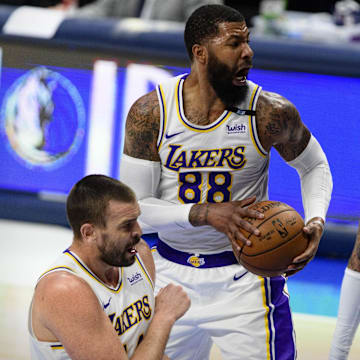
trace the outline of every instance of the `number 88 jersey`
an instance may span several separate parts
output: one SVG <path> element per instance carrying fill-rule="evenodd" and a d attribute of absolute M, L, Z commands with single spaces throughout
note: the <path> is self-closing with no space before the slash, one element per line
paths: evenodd
<path fill-rule="evenodd" d="M 257 135 L 255 113 L 257 100 L 262 88 L 250 81 L 247 81 L 248 89 L 246 95 L 234 111 L 225 110 L 217 120 L 206 126 L 197 125 L 189 121 L 185 116 L 183 104 L 183 85 L 187 75 L 185 74 L 168 80 L 156 88 L 160 106 L 160 131 L 157 145 L 161 161 L 162 172 L 159 188 L 161 199 L 175 203 L 187 203 L 224 202 L 234 200 L 240 200 L 256 194 L 258 201 L 267 199 L 269 154 L 262 148 Z M 176 232 L 166 231 L 159 232 L 159 237 L 170 246 L 183 251 L 206 254 L 215 253 L 231 249 L 229 241 L 225 235 L 218 232 L 210 226 L 203 226 Z M 186 242 L 184 247 L 184 237 Z"/>

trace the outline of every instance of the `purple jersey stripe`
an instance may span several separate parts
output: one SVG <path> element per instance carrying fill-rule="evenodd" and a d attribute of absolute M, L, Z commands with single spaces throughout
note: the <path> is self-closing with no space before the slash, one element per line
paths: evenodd
<path fill-rule="evenodd" d="M 287 295 L 283 291 L 285 283 L 285 279 L 282 277 L 273 277 L 268 279 L 270 283 L 271 292 L 270 296 L 271 302 L 274 306 L 273 317 L 273 322 L 275 330 L 275 353 L 274 360 L 292 360 L 296 359 L 296 352 L 295 339 L 292 318 L 290 310 L 289 299 Z"/>
<path fill-rule="evenodd" d="M 269 288 L 269 284 L 270 278 L 264 278 L 264 284 L 266 300 L 266 304 L 268 308 L 268 313 L 267 317 L 268 317 L 269 342 L 270 356 L 269 360 L 275 360 L 275 355 L 273 349 L 274 334 L 273 329 L 273 315 L 274 307 L 271 301 L 271 294 L 272 290 L 271 289 L 271 284 Z"/>

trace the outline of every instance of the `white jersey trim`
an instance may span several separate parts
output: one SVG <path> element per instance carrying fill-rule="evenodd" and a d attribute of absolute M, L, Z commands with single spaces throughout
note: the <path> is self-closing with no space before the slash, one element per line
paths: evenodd
<path fill-rule="evenodd" d="M 161 85 L 156 86 L 156 90 L 159 102 L 160 110 L 160 125 L 157 143 L 158 151 L 160 150 L 162 143 L 166 127 L 167 118 L 166 103 L 165 99 L 164 92 Z"/>
<path fill-rule="evenodd" d="M 153 289 L 155 288 L 155 285 L 142 260 L 138 254 L 136 256 L 136 260 L 146 277 L 150 284 Z"/>
<path fill-rule="evenodd" d="M 183 106 L 183 88 L 184 82 L 187 76 L 185 75 L 179 79 L 176 85 L 176 92 L 175 96 L 176 100 L 176 106 L 178 118 L 182 124 L 183 124 L 189 129 L 193 131 L 201 132 L 205 132 L 210 131 L 215 129 L 223 123 L 231 114 L 231 112 L 227 110 L 224 111 L 217 120 L 208 125 L 204 126 L 200 126 L 195 124 L 191 122 L 186 118 Z"/>
<path fill-rule="evenodd" d="M 119 271 L 119 278 L 118 283 L 116 287 L 111 287 L 102 282 L 89 268 L 85 265 L 77 255 L 69 250 L 65 250 L 64 253 L 66 255 L 73 259 L 80 267 L 82 271 L 83 271 L 88 275 L 94 279 L 100 284 L 112 292 L 117 293 L 122 289 L 123 281 L 123 267 L 121 267 L 121 271 Z"/>
<path fill-rule="evenodd" d="M 256 116 L 252 115 L 249 115 L 249 125 L 251 138 L 255 147 L 258 152 L 262 157 L 266 157 L 268 156 L 268 152 L 263 148 L 260 142 L 258 135 L 256 123 Z M 249 107 L 249 110 L 254 110 L 256 109 L 256 105 L 261 91 L 261 87 L 257 85 L 254 90 L 251 96 Z"/>

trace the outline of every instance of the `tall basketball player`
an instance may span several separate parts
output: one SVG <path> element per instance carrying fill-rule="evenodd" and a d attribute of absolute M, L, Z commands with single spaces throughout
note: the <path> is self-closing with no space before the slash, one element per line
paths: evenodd
<path fill-rule="evenodd" d="M 190 311 L 174 325 L 165 354 L 174 359 L 203 360 L 208 358 L 212 342 L 217 343 L 225 360 L 240 360 L 296 359 L 296 348 L 288 296 L 285 290 L 285 277 L 264 278 L 253 275 L 237 263 L 230 246 L 238 240 L 251 247 L 240 231 L 242 228 L 259 236 L 259 231 L 244 219 L 245 216 L 262 218 L 257 212 L 247 209 L 248 204 L 268 198 L 268 170 L 270 149 L 274 147 L 288 164 L 296 169 L 300 175 L 306 226 L 304 231 L 309 240 L 308 246 L 283 273 L 289 275 L 301 269 L 315 256 L 323 229 L 332 189 L 332 179 L 326 157 L 320 145 L 303 123 L 294 105 L 280 95 L 266 91 L 246 78 L 252 64 L 253 52 L 249 45 L 249 31 L 242 15 L 232 8 L 220 5 L 208 5 L 195 10 L 185 25 L 185 43 L 191 62 L 191 72 L 171 79 L 136 101 L 128 114 L 120 178 L 134 188 L 140 202 L 141 212 L 140 220 L 144 232 L 157 232 L 159 236 L 157 250 L 154 255 L 158 273 L 157 286 L 162 287 L 171 281 L 185 287 L 192 301 Z"/>

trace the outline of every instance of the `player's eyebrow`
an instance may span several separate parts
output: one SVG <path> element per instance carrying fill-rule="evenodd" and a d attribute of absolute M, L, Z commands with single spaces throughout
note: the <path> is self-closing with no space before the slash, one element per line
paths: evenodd
<path fill-rule="evenodd" d="M 247 35 L 243 34 L 231 34 L 227 40 L 227 41 L 236 40 L 243 40 L 245 37 L 245 39 L 249 39 L 250 33 L 246 34 Z"/>
<path fill-rule="evenodd" d="M 124 219 L 120 222 L 118 224 L 118 228 L 122 228 L 120 227 L 125 226 L 134 222 L 137 221 L 138 217 L 139 216 L 134 216 L 136 217 L 129 217 Z"/>
<path fill-rule="evenodd" d="M 119 229 L 132 223 L 133 220 L 129 219 L 125 219 L 127 220 L 123 220 L 117 224 L 117 228 Z"/>

